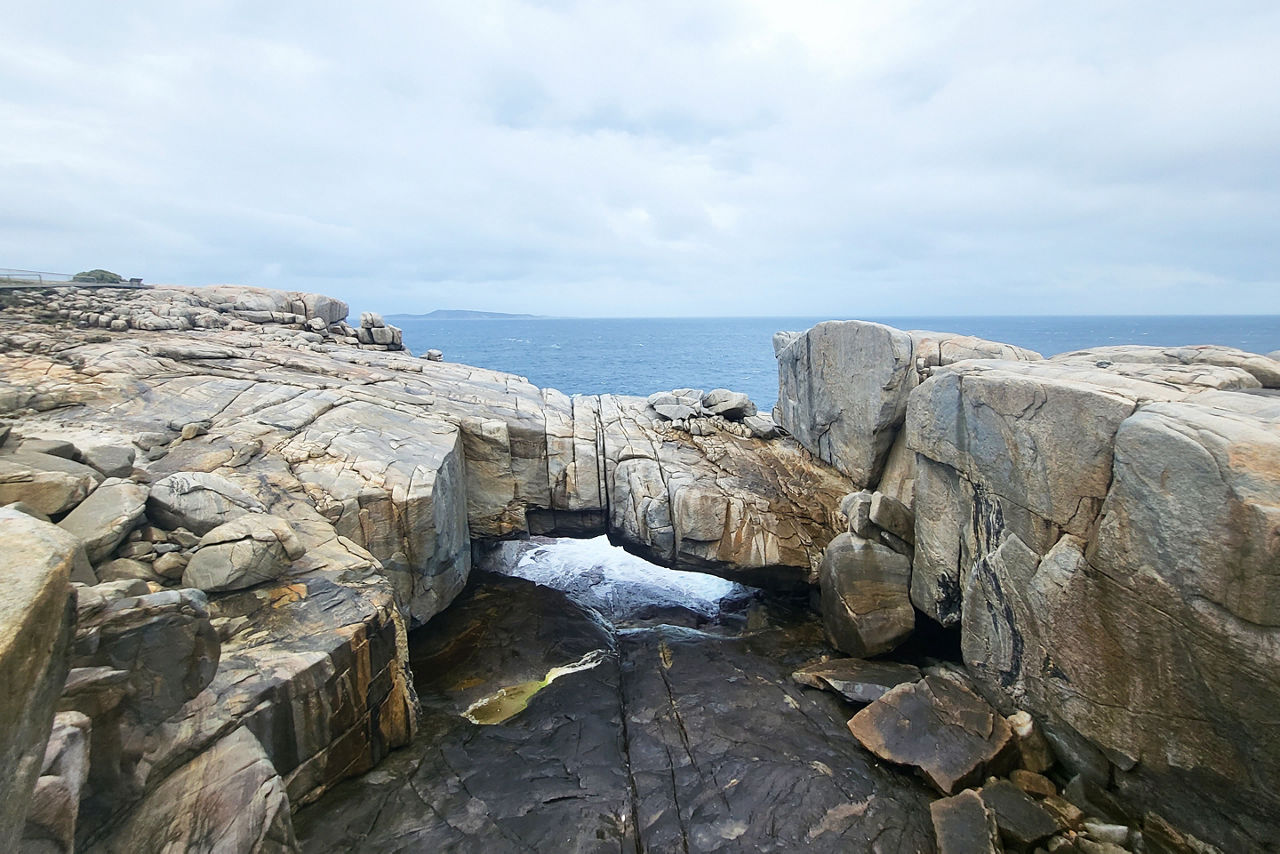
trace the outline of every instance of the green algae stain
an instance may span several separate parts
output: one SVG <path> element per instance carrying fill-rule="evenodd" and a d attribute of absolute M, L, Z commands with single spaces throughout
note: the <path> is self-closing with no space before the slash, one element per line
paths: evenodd
<path fill-rule="evenodd" d="M 491 725 L 503 723 L 525 709 L 533 696 L 561 676 L 593 668 L 604 660 L 605 654 L 602 650 L 595 650 L 583 656 L 579 661 L 572 664 L 552 668 L 542 680 L 534 680 L 503 687 L 494 693 L 475 702 L 462 713 L 468 720 L 481 725 Z"/>

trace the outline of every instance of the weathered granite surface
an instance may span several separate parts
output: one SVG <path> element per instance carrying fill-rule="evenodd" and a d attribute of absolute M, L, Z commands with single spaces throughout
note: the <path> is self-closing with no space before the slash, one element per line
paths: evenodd
<path fill-rule="evenodd" d="M 784 390 L 791 384 L 805 392 L 780 403 L 780 422 L 825 459 L 875 459 L 888 447 L 883 479 L 874 463 L 857 469 L 868 498 L 849 504 L 850 524 L 871 532 L 869 496 L 878 491 L 914 511 L 910 600 L 923 614 L 960 630 L 964 661 L 980 687 L 1006 711 L 1025 708 L 1043 723 L 1063 762 L 1115 789 L 1135 812 L 1151 811 L 1225 850 L 1256 850 L 1279 836 L 1280 729 L 1269 711 L 1280 703 L 1280 402 L 1280 365 L 1270 358 L 1219 347 L 1108 347 L 1043 360 L 996 358 L 935 364 L 906 394 L 904 422 L 882 416 L 835 443 L 836 427 L 816 400 L 841 413 L 884 412 L 904 384 L 905 333 L 825 324 L 799 337 L 783 337 L 779 358 Z"/>

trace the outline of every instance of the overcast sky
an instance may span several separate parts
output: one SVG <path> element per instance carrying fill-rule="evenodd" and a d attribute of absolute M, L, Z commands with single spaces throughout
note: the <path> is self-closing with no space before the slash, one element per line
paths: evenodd
<path fill-rule="evenodd" d="M 1280 2 L 1210 2 L 891 2 L 744 0 L 373 2 L 8 2 L 0 71 L 0 266 L 68 272 L 99 266 L 155 282 L 248 284 L 326 292 L 386 313 L 458 308 L 589 316 L 1093 313 L 1280 313 Z"/>

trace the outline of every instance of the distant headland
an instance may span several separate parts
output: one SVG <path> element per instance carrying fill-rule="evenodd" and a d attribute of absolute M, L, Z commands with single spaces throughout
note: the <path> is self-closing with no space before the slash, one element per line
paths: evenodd
<path fill-rule="evenodd" d="M 425 314 L 399 314 L 393 316 L 399 318 L 409 317 L 418 318 L 445 319 L 529 319 L 545 317 L 543 315 L 523 314 L 468 310 L 459 310 L 439 309 Z"/>

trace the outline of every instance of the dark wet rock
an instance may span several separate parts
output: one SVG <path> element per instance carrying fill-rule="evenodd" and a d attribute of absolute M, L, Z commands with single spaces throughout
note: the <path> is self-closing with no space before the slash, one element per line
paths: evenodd
<path fill-rule="evenodd" d="M 363 778 L 345 783 L 294 818 L 303 851 L 408 850 L 590 852 L 864 850 L 874 838 L 885 851 L 932 851 L 925 787 L 874 763 L 843 733 L 844 706 L 835 696 L 802 691 L 785 678 L 792 668 L 823 650 L 820 628 L 811 617 L 795 630 L 763 630 L 741 637 L 673 627 L 637 628 L 615 635 L 598 617 L 567 600 L 562 594 L 519 580 L 479 573 L 453 606 L 411 637 L 411 656 L 425 715 L 415 743 Z M 599 663 L 568 673 L 528 695 L 527 706 L 498 723 L 481 726 L 467 720 L 501 689 L 542 682 L 555 667 L 593 660 Z M 748 625 L 792 613 L 782 606 Z"/>
<path fill-rule="evenodd" d="M 866 704 L 876 701 L 893 687 L 905 683 L 918 681 L 921 677 L 920 669 L 912 665 L 886 661 L 873 661 L 851 658 L 833 660 L 807 665 L 794 672 L 791 677 L 797 682 L 808 687 L 834 691 L 853 703 Z"/>
<path fill-rule="evenodd" d="M 1116 821 L 1125 821 L 1128 817 L 1126 810 L 1111 791 L 1082 775 L 1078 775 L 1070 780 L 1064 788 L 1063 795 L 1072 802 L 1093 815 Z"/>
<path fill-rule="evenodd" d="M 929 805 L 939 854 L 999 854 L 1003 852 L 994 815 L 975 791 L 967 789 L 952 797 L 938 800 Z"/>
<path fill-rule="evenodd" d="M 844 706 L 833 695 L 801 691 L 786 678 L 797 656 L 813 652 L 804 637 L 782 629 L 771 629 L 738 638 L 708 636 L 694 630 L 662 627 L 625 632 L 621 638 L 628 746 L 640 839 L 644 851 L 860 851 L 876 847 L 890 851 L 929 851 L 933 844 L 927 814 L 928 795 L 919 784 L 872 761 L 843 731 Z"/>
<path fill-rule="evenodd" d="M 855 737 L 869 750 L 885 760 L 919 768 L 930 782 L 946 795 L 979 781 L 989 774 L 1006 770 L 1013 760 L 1013 745 L 1011 731 L 1005 719 L 969 689 L 950 679 L 939 676 L 928 676 L 919 682 L 898 686 L 858 713 L 848 724 Z"/>
<path fill-rule="evenodd" d="M 995 815 L 1000 834 L 1005 843 L 1020 849 L 1024 849 L 1045 839 L 1063 829 L 1050 813 L 1014 784 L 1006 780 L 999 780 L 983 787 L 979 793 L 987 808 Z"/>
<path fill-rule="evenodd" d="M 619 693 L 619 673 L 609 630 L 597 617 L 566 600 L 563 595 L 526 581 L 478 573 L 456 603 L 411 638 L 411 656 L 423 709 L 418 740 L 365 777 L 344 783 L 314 806 L 299 812 L 296 825 L 304 851 L 408 850 L 597 852 L 634 850 Z M 461 714 L 501 689 L 544 679 L 550 669 L 576 662 L 593 653 L 604 653 L 598 665 L 563 677 L 529 697 L 527 708 L 500 724 L 476 725 Z"/>

